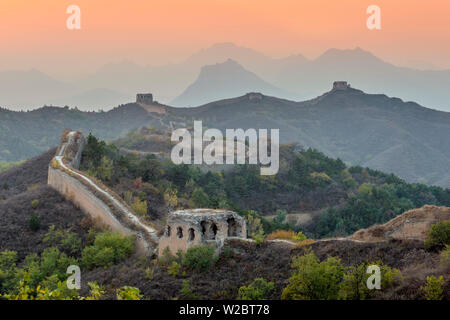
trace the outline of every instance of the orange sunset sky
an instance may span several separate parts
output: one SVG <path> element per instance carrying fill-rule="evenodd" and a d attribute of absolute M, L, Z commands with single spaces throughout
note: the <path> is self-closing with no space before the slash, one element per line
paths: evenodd
<path fill-rule="evenodd" d="M 309 58 L 314 58 L 332 47 L 344 49 L 359 46 L 390 62 L 400 65 L 423 63 L 441 68 L 450 68 L 450 1 L 446 0 L 273 0 L 52 0 L 0 0 L 0 70 L 36 68 L 49 73 L 68 72 L 82 72 L 97 68 L 106 63 L 126 59 L 145 65 L 156 65 L 172 62 L 179 62 L 194 52 L 218 42 L 230 42 L 255 49 L 273 57 L 281 57 L 300 52 Z M 366 9 L 371 3 L 381 7 L 382 30 L 371 31 L 366 28 Z M 65 8 L 76 3 L 81 9 L 81 30 L 71 31 L 66 28 L 67 13 Z"/>

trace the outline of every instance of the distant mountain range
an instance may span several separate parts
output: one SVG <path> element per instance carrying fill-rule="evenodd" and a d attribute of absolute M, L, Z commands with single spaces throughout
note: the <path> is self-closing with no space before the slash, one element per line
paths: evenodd
<path fill-rule="evenodd" d="M 14 112 L 0 108 L 0 161 L 14 161 L 35 155 L 53 146 L 57 145 L 61 131 L 67 128 L 81 129 L 86 133 L 91 131 L 102 139 L 113 139 L 126 134 L 129 130 L 147 125 L 167 128 L 190 125 L 192 119 L 200 119 L 210 128 L 279 128 L 281 142 L 296 142 L 305 147 L 313 147 L 334 158 L 339 157 L 344 161 L 353 165 L 359 165 L 394 173 L 410 182 L 420 182 L 450 187 L 450 113 L 425 108 L 413 102 L 407 102 L 381 94 L 367 94 L 360 90 L 348 88 L 344 90 L 332 90 L 314 99 L 302 102 L 298 102 L 265 95 L 244 95 L 239 97 L 216 101 L 196 108 L 182 108 L 166 107 L 166 114 L 149 113 L 140 106 L 134 103 L 123 105 L 108 112 L 86 112 L 65 108 L 44 108 L 30 112 Z"/>
<path fill-rule="evenodd" d="M 281 90 L 276 95 L 280 97 L 298 100 L 311 99 L 328 89 L 329 83 L 337 79 L 346 79 L 355 86 L 369 93 L 383 93 L 401 98 L 407 101 L 415 101 L 430 108 L 450 111 L 450 95 L 448 89 L 450 85 L 450 70 L 419 70 L 396 66 L 384 61 L 370 53 L 359 48 L 348 50 L 330 49 L 317 58 L 310 60 L 299 54 L 280 59 L 273 59 L 255 50 L 230 43 L 219 43 L 198 52 L 180 63 L 161 66 L 141 66 L 129 61 L 110 63 L 91 73 L 75 77 L 68 81 L 61 81 L 36 70 L 26 71 L 10 71 L 0 72 L 0 107 L 29 109 L 44 105 L 62 105 L 77 106 L 81 109 L 88 110 L 111 107 L 130 100 L 137 92 L 152 92 L 158 101 L 165 103 L 183 101 L 179 97 L 183 95 L 192 103 L 214 101 L 226 96 L 222 90 L 233 95 L 235 90 L 227 87 L 223 88 L 220 81 L 212 83 L 205 88 L 198 86 L 198 81 L 202 79 L 205 73 L 205 66 L 217 64 L 234 65 L 225 63 L 230 58 L 260 79 L 252 84 L 259 87 L 253 91 L 266 92 L 268 86 Z M 231 74 L 226 68 L 217 69 L 213 80 L 226 79 Z M 200 91 L 209 89 L 208 93 Z"/>
<path fill-rule="evenodd" d="M 290 95 L 289 93 L 276 87 L 265 81 L 253 73 L 244 68 L 234 60 L 228 59 L 227 61 L 213 65 L 202 67 L 199 75 L 195 82 L 190 85 L 183 93 L 171 102 L 171 105 L 183 107 L 183 106 L 190 107 L 201 105 L 213 101 L 230 97 L 236 97 L 252 91 L 264 92 L 264 94 L 282 97 L 286 97 Z"/>

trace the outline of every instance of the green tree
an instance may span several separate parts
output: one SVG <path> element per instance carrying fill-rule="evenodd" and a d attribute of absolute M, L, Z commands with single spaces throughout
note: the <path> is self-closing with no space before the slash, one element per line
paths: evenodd
<path fill-rule="evenodd" d="M 261 243 L 263 241 L 264 237 L 264 231 L 262 223 L 256 211 L 250 210 L 246 218 L 247 222 L 247 236 L 249 236 L 254 239 L 257 243 Z"/>
<path fill-rule="evenodd" d="M 313 252 L 301 256 L 296 256 L 293 258 L 292 267 L 294 270 L 293 274 L 290 278 L 287 286 L 282 293 L 282 299 L 303 300 L 329 300 L 338 299 L 339 296 L 340 286 L 344 273 L 344 268 L 339 259 L 330 256 L 326 261 L 320 262 Z"/>
<path fill-rule="evenodd" d="M 135 213 L 143 217 L 147 216 L 147 201 L 145 200 L 140 200 L 140 198 L 138 197 L 134 197 L 134 200 L 132 205 L 131 206 L 131 207 Z"/>
<path fill-rule="evenodd" d="M 427 236 L 425 243 L 425 247 L 428 249 L 437 248 L 442 249 L 446 245 L 450 245 L 450 221 L 443 221 L 445 222 L 440 222 L 432 226 Z"/>
<path fill-rule="evenodd" d="M 114 169 L 113 160 L 105 156 L 102 156 L 100 166 L 97 167 L 96 172 L 96 176 L 102 180 L 105 181 L 110 181 L 111 179 L 112 173 Z"/>
<path fill-rule="evenodd" d="M 239 288 L 238 295 L 238 300 L 264 300 L 270 298 L 270 292 L 274 290 L 274 282 L 268 282 L 262 278 L 256 278 L 247 286 L 243 286 Z"/>
<path fill-rule="evenodd" d="M 82 261 L 85 267 L 89 269 L 97 267 L 109 267 L 129 257 L 134 251 L 134 236 L 122 236 L 119 232 L 107 231 L 96 235 L 93 246 L 84 247 L 82 254 Z"/>
<path fill-rule="evenodd" d="M 197 189 L 196 187 L 192 194 L 192 199 L 194 203 L 197 207 L 203 208 L 207 208 L 210 207 L 210 200 L 208 196 L 203 190 L 202 188 L 198 187 Z"/>
<path fill-rule="evenodd" d="M 33 213 L 30 218 L 29 221 L 29 226 L 30 230 L 35 231 L 36 231 L 40 228 L 40 224 L 41 224 L 39 216 L 34 213 Z"/>
<path fill-rule="evenodd" d="M 200 245 L 188 249 L 184 257 L 183 261 L 183 265 L 190 269 L 198 271 L 205 271 L 214 265 L 218 258 L 215 255 L 215 250 L 214 246 L 206 245 Z"/>

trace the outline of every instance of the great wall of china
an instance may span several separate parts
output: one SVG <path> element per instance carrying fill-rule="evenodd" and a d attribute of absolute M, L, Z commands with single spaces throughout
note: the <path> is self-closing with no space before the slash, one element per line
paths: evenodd
<path fill-rule="evenodd" d="M 157 229 L 146 221 L 141 220 L 121 197 L 112 190 L 96 179 L 79 170 L 83 150 L 87 142 L 80 131 L 64 131 L 62 137 L 61 144 L 50 164 L 48 170 L 48 184 L 76 205 L 91 217 L 100 220 L 102 224 L 125 235 L 136 235 L 138 253 L 145 254 L 162 253 L 166 246 L 174 253 L 179 249 L 185 251 L 191 246 L 203 243 L 215 244 L 218 253 L 223 246 L 225 241 L 232 238 L 246 239 L 246 221 L 234 212 L 206 209 L 181 210 L 170 214 L 168 219 L 171 223 L 166 226 L 166 231 L 160 239 L 157 234 Z M 182 219 L 175 220 L 171 218 L 182 215 Z M 171 225 L 177 232 L 170 233 Z"/>
<path fill-rule="evenodd" d="M 224 210 L 202 209 L 182 210 L 169 214 L 168 223 L 163 234 L 160 238 L 156 227 L 152 226 L 149 222 L 141 220 L 121 197 L 100 182 L 79 170 L 82 153 L 86 143 L 80 131 L 67 131 L 63 133 L 62 142 L 48 168 L 48 184 L 76 205 L 94 219 L 99 219 L 104 225 L 125 235 L 134 235 L 136 239 L 136 246 L 139 254 L 161 254 L 167 245 L 170 249 L 185 251 L 189 247 L 203 243 L 210 243 L 215 242 L 218 249 L 222 248 L 225 242 L 230 239 L 237 239 L 254 242 L 246 237 L 246 221 L 234 213 L 227 212 L 234 219 L 213 217 L 215 212 L 226 213 Z M 424 240 L 431 225 L 443 219 L 450 219 L 450 209 L 445 207 L 425 206 L 423 208 L 410 210 L 384 224 L 361 230 L 347 237 L 313 240 L 317 242 L 348 241 L 353 242 L 384 242 L 390 239 L 409 239 Z M 292 246 L 296 244 L 292 240 L 276 239 L 267 241 L 285 243 Z M 182 212 L 184 218 L 179 221 L 173 217 Z M 160 243 L 163 247 L 158 249 Z M 235 229 L 240 231 L 236 233 Z"/>
<path fill-rule="evenodd" d="M 111 190 L 95 179 L 78 170 L 80 164 L 82 151 L 85 145 L 85 140 L 81 133 L 76 131 L 64 132 L 62 141 L 56 155 L 49 165 L 48 174 L 48 184 L 74 203 L 93 218 L 97 218 L 104 224 L 113 230 L 118 231 L 122 234 L 136 236 L 137 252 L 144 254 L 150 254 L 155 252 L 159 239 L 157 235 L 157 230 L 146 222 L 143 222 L 121 198 Z"/>

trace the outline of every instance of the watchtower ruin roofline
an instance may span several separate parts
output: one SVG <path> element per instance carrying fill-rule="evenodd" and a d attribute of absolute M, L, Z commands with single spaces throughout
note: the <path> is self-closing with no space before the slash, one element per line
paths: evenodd
<path fill-rule="evenodd" d="M 346 90 L 350 88 L 350 85 L 346 82 L 348 81 L 335 81 L 334 83 L 333 81 L 333 86 L 332 90 Z"/>
<path fill-rule="evenodd" d="M 140 93 L 136 94 L 136 103 L 140 103 L 149 105 L 153 104 L 153 95 L 150 93 Z"/>
<path fill-rule="evenodd" d="M 212 244 L 219 250 L 227 238 L 241 238 L 245 239 L 247 234 L 245 219 L 233 211 L 212 209 L 188 209 L 184 210 L 180 210 L 169 213 L 168 216 L 164 234 L 160 239 L 159 246 L 159 254 L 162 254 L 167 247 L 171 253 L 175 253 L 180 250 L 184 252 L 188 249 L 195 246 L 203 244 Z"/>

